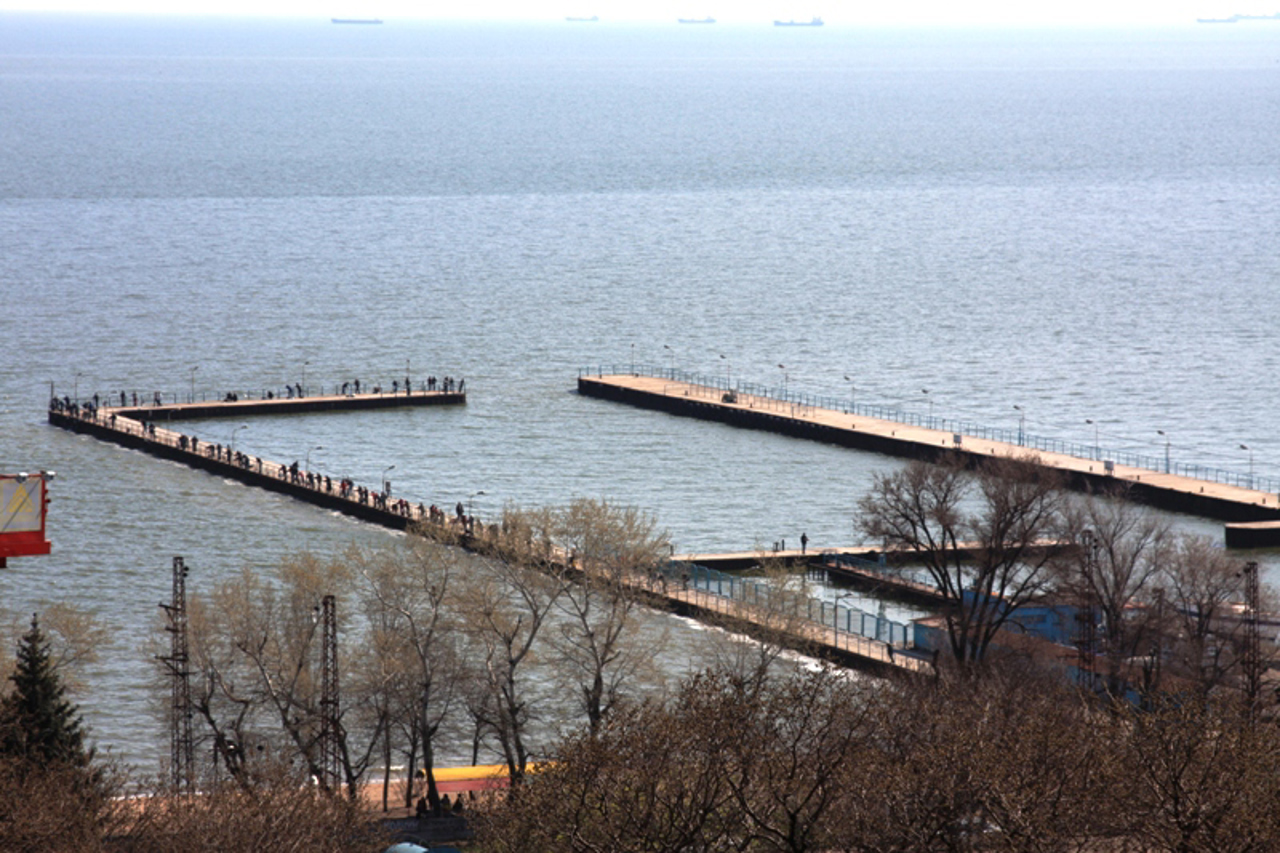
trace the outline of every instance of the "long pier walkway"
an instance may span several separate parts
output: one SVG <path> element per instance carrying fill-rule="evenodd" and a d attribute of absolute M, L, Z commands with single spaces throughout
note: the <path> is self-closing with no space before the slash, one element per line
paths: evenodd
<path fill-rule="evenodd" d="M 383 408 L 393 405 L 440 405 L 465 403 L 465 393 L 428 392 L 394 396 L 378 394 L 129 407 L 92 407 L 53 401 L 47 415 L 51 425 L 164 458 L 395 530 L 415 530 L 431 538 L 482 553 L 491 551 L 498 526 L 487 527 L 457 512 L 451 513 L 347 482 L 335 482 L 328 477 L 219 445 L 193 439 L 170 423 L 160 427 L 155 421 L 266 414 Z M 672 560 L 648 575 L 628 578 L 629 585 L 651 605 L 748 633 L 765 634 L 774 641 L 803 652 L 827 656 L 848 666 L 876 673 L 926 671 L 931 664 L 915 652 L 912 627 L 806 596 L 784 599 L 764 583 Z M 556 559 L 562 569 L 573 562 L 562 553 Z"/>
<path fill-rule="evenodd" d="M 52 401 L 48 416 L 51 425 L 134 449 L 291 497 L 389 528 L 403 530 L 416 521 L 432 520 L 429 508 L 351 483 L 335 482 L 330 477 L 241 452 L 225 446 L 201 440 L 180 431 L 170 422 L 179 418 L 246 417 L 256 415 L 377 409 L 406 406 L 466 404 L 464 392 L 429 391 L 395 395 L 376 393 L 248 400 L 212 401 L 169 405 L 96 407 Z"/>
<path fill-rule="evenodd" d="M 1029 447 L 1024 444 L 902 422 L 845 409 L 812 405 L 763 393 L 753 393 L 671 376 L 605 372 L 584 372 L 577 377 L 580 394 L 681 415 L 806 438 L 899 457 L 935 460 L 949 453 L 972 458 L 1006 455 L 1033 456 L 1039 464 L 1061 472 L 1070 488 L 1101 490 L 1123 486 L 1135 497 L 1156 507 L 1232 522 L 1254 522 L 1247 525 L 1229 525 L 1229 533 L 1237 527 L 1256 531 L 1253 541 L 1227 543 L 1251 548 L 1266 545 L 1267 531 L 1275 531 L 1275 544 L 1280 544 L 1280 495 L 1251 487 L 1265 480 L 1253 477 L 1243 483 L 1223 482 L 1063 452 Z"/>

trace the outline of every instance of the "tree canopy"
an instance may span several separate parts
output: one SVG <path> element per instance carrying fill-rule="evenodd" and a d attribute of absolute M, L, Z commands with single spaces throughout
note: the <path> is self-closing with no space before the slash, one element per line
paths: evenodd
<path fill-rule="evenodd" d="M 30 629 L 22 638 L 18 646 L 16 671 L 10 677 L 15 689 L 0 702 L 0 753 L 7 757 L 26 759 L 45 764 L 86 766 L 91 757 L 85 746 L 81 719 L 78 707 L 67 698 L 65 686 L 51 657 L 50 645 L 40 627 L 38 617 L 33 615 Z"/>

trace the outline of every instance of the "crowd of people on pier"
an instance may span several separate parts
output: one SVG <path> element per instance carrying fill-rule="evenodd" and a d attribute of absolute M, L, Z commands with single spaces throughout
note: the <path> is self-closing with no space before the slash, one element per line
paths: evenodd
<path fill-rule="evenodd" d="M 337 497 L 408 519 L 418 520 L 468 536 L 476 535 L 476 518 L 465 511 L 463 503 L 459 501 L 452 515 L 436 505 L 414 504 L 403 498 L 392 498 L 389 482 L 381 492 L 358 485 L 348 478 L 341 478 L 335 483 L 331 476 L 306 470 L 296 461 L 289 465 L 281 464 L 275 467 L 258 456 L 252 456 L 220 443 L 203 442 L 195 435 L 166 433 L 158 436 L 155 423 L 121 416 L 111 409 L 100 415 L 101 396 L 96 394 L 82 402 L 65 395 L 50 398 L 50 411 L 97 423 L 116 431 L 140 435 L 151 440 L 259 475 L 274 476 L 293 485 L 307 488 Z M 422 392 L 462 393 L 465 388 L 465 379 L 430 376 L 420 384 Z M 358 379 L 342 385 L 343 394 L 360 393 L 361 385 Z M 305 396 L 302 384 L 287 386 L 286 393 L 291 398 Z M 120 407 L 128 407 L 131 398 L 127 392 L 120 391 Z M 239 401 L 238 392 L 226 392 L 223 402 Z M 403 387 L 408 394 L 412 387 L 407 375 Z M 156 392 L 153 398 L 156 405 L 162 405 L 160 392 Z M 401 387 L 397 381 L 392 381 L 393 393 L 398 393 Z M 137 406 L 138 396 L 135 391 L 132 395 L 133 406 Z M 370 393 L 381 393 L 380 386 L 375 386 Z M 273 399 L 273 392 L 268 391 L 264 398 Z"/>
<path fill-rule="evenodd" d="M 367 384 L 355 378 L 331 387 L 329 394 L 345 396 L 367 394 L 381 395 L 387 393 L 394 395 L 420 393 L 465 393 L 465 379 L 448 376 L 440 377 L 431 375 L 415 384 L 407 374 L 402 382 L 397 379 L 391 381 L 389 392 L 385 383 Z M 138 392 L 120 391 L 117 398 L 115 392 L 104 394 L 94 393 L 92 397 L 92 411 L 102 407 L 138 408 L 142 406 L 162 406 L 197 402 L 193 387 L 192 393 L 170 394 L 155 391 L 140 396 Z M 292 382 L 278 389 L 264 389 L 260 394 L 231 390 L 219 393 L 214 399 L 225 404 L 258 398 L 262 400 L 300 399 L 312 396 L 325 396 L 325 386 L 321 385 L 318 392 L 300 382 Z M 91 401 L 65 396 L 51 398 L 50 407 L 56 411 L 70 413 L 72 404 L 76 406 L 76 417 L 88 407 Z"/>

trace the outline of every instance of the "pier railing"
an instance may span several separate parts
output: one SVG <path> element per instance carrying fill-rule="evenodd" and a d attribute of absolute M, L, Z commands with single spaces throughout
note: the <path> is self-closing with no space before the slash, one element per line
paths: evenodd
<path fill-rule="evenodd" d="M 1177 461 L 1166 455 L 1151 455 L 1032 434 L 1021 428 L 1014 429 L 988 426 L 969 421 L 907 411 L 895 407 L 857 402 L 850 397 L 811 394 L 781 386 L 761 384 L 729 376 L 711 375 L 660 366 L 637 364 L 633 365 L 603 365 L 579 369 L 579 376 L 630 375 L 664 379 L 687 386 L 688 394 L 717 402 L 731 402 L 723 397 L 726 393 L 750 398 L 753 408 L 801 417 L 819 409 L 866 417 L 1070 456 L 1077 458 L 1159 472 L 1265 492 L 1280 493 L 1280 479 L 1211 466 Z"/>
<path fill-rule="evenodd" d="M 104 394 L 99 392 L 74 395 L 68 398 L 71 402 L 82 405 L 89 402 L 101 407 L 135 408 L 186 405 L 198 403 L 218 403 L 234 401 L 250 401 L 300 399 L 331 396 L 380 396 L 387 397 L 425 394 L 430 392 L 447 390 L 440 383 L 429 389 L 425 382 L 413 381 L 410 392 L 396 379 L 394 384 L 364 383 L 357 390 L 352 382 L 327 384 L 315 383 L 298 386 L 282 386 L 278 388 L 248 389 L 231 389 L 215 392 L 197 388 L 181 391 L 139 391 L 135 389 L 117 389 Z"/>
<path fill-rule="evenodd" d="M 672 561 L 662 565 L 658 570 L 666 583 L 673 586 L 677 584 L 701 594 L 746 604 L 786 618 L 798 618 L 818 628 L 832 645 L 861 653 L 848 638 L 841 642 L 840 634 L 904 650 L 914 648 L 914 626 L 861 610 L 776 586 L 760 579 L 741 577 L 691 563 Z"/>

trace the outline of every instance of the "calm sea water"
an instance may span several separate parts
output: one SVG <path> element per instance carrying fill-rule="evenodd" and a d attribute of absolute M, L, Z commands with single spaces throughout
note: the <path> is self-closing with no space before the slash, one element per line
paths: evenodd
<path fill-rule="evenodd" d="M 269 566 L 287 552 L 385 540 L 388 534 L 276 497 L 46 426 L 47 393 L 258 390 L 291 382 L 390 381 L 406 372 L 467 378 L 467 408 L 252 420 L 236 441 L 251 452 L 375 484 L 387 465 L 397 493 L 448 506 L 475 493 L 476 512 L 601 496 L 653 510 L 681 550 L 739 549 L 807 532 L 815 547 L 850 542 L 855 501 L 894 460 L 582 399 L 572 391 L 579 366 L 638 361 L 754 380 L 1016 428 L 1021 406 L 1031 431 L 1092 444 L 1096 420 L 1102 445 L 1163 454 L 1165 430 L 1175 459 L 1280 475 L 1277 384 L 1280 187 L 1280 45 L 1267 27 L 1194 27 L 1144 31 L 965 31 L 388 23 L 380 27 L 335 27 L 324 21 L 172 20 L 0 14 L 0 331 L 0 470 L 55 469 L 51 557 L 16 560 L 0 576 L 3 608 L 18 615 L 62 599 L 97 612 L 115 631 L 84 702 L 99 741 L 146 765 L 164 742 L 146 702 L 146 644 L 168 592 L 170 556 L 186 555 L 197 590 L 244 564 Z M 194 431 L 225 444 L 238 422 L 204 422 Z M 1218 524 L 1183 518 L 1182 526 L 1220 536 Z"/>

